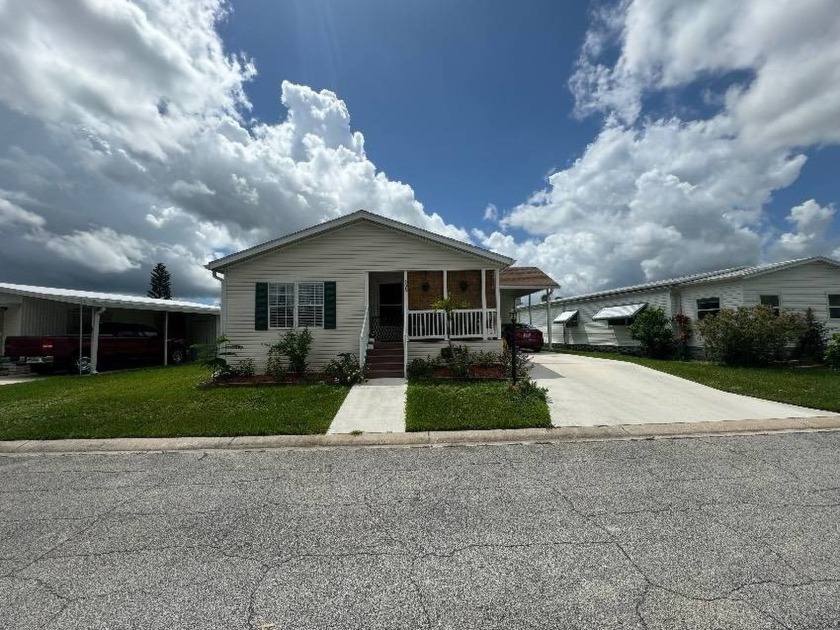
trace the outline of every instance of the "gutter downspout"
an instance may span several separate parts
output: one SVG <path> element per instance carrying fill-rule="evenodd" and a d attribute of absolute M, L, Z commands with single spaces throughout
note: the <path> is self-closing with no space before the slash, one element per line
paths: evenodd
<path fill-rule="evenodd" d="M 104 307 L 99 307 L 92 310 L 92 329 L 90 346 L 91 360 L 91 365 L 90 374 L 97 374 L 98 360 L 98 350 L 100 323 L 101 314 L 108 310 Z"/>
<path fill-rule="evenodd" d="M 219 320 L 217 323 L 217 327 L 213 341 L 214 345 L 218 337 L 225 335 L 226 325 L 226 314 L 227 302 L 225 298 L 225 280 L 224 275 L 220 275 L 216 270 L 212 270 L 212 277 L 216 280 L 220 282 L 221 288 L 221 306 Z"/>

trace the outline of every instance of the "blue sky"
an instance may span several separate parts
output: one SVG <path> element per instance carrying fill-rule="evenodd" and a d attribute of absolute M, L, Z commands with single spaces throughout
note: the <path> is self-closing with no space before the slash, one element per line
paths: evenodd
<path fill-rule="evenodd" d="M 794 5 L 762 0 L 592 0 L 585 2 L 470 0 L 248 0 L 6 0 L 0 8 L 0 195 L 0 264 L 4 281 L 143 293 L 155 262 L 168 264 L 178 296 L 213 300 L 219 287 L 202 265 L 217 257 L 361 208 L 509 255 L 524 265 L 538 265 L 561 283 L 565 295 L 730 266 L 816 255 L 840 256 L 837 174 L 840 152 L 840 19 L 835 0 L 801 0 Z"/>
<path fill-rule="evenodd" d="M 278 119 L 279 84 L 285 80 L 334 91 L 348 104 L 354 128 L 364 132 L 369 157 L 393 179 L 409 183 L 427 209 L 441 213 L 447 220 L 464 225 L 480 225 L 487 203 L 503 208 L 515 206 L 545 184 L 545 174 L 574 160 L 599 129 L 598 120 L 573 120 L 574 98 L 566 85 L 590 19 L 587 3 L 428 0 L 424 2 L 362 0 L 358 2 L 257 0 L 235 4 L 231 15 L 219 30 L 229 50 L 245 50 L 258 64 L 259 74 L 248 88 L 256 117 L 265 120 Z"/>

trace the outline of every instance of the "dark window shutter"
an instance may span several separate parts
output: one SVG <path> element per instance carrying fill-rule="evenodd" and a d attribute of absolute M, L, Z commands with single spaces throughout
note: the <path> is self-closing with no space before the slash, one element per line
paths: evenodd
<path fill-rule="evenodd" d="M 324 329 L 336 329 L 337 318 L 336 295 L 336 282 L 333 281 L 329 282 L 324 282 Z"/>
<path fill-rule="evenodd" d="M 268 283 L 256 283 L 255 288 L 255 297 L 254 330 L 268 330 Z"/>

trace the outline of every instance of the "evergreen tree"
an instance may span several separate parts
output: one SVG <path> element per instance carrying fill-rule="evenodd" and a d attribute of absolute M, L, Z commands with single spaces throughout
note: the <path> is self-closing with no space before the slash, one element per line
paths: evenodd
<path fill-rule="evenodd" d="M 150 286 L 149 290 L 147 294 L 149 297 L 163 299 L 171 299 L 171 279 L 170 274 L 166 267 L 163 263 L 158 263 L 153 269 L 151 273 Z"/>

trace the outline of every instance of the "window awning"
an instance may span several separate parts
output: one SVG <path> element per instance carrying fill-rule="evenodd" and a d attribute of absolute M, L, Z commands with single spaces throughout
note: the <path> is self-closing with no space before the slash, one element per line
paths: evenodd
<path fill-rule="evenodd" d="M 563 311 L 554 319 L 554 323 L 562 323 L 564 324 L 576 318 L 578 314 L 578 310 L 572 310 L 570 311 Z"/>
<path fill-rule="evenodd" d="M 607 307 L 601 309 L 593 316 L 592 320 L 603 320 L 623 318 L 631 318 L 638 314 L 643 309 L 647 306 L 647 303 L 638 303 L 636 304 L 630 304 Z"/>

